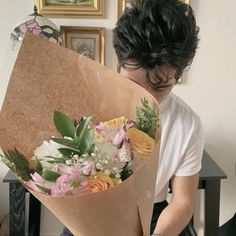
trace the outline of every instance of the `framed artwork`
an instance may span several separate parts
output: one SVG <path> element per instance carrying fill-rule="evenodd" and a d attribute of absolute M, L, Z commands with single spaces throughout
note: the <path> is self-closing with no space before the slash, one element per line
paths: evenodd
<path fill-rule="evenodd" d="M 65 47 L 84 55 L 102 64 L 104 64 L 105 56 L 105 28 L 101 27 L 90 27 L 70 26 L 62 26 L 60 27 L 62 34 L 63 41 Z"/>
<path fill-rule="evenodd" d="M 133 3 L 142 3 L 146 0 L 117 0 L 117 19 L 121 16 L 125 8 L 130 6 L 132 2 Z M 188 4 L 189 4 L 189 1 L 191 0 L 180 0 L 183 1 Z"/>
<path fill-rule="evenodd" d="M 66 17 L 97 18 L 103 18 L 105 15 L 105 0 L 35 0 L 37 8 L 39 13 L 45 16 L 56 17 Z"/>

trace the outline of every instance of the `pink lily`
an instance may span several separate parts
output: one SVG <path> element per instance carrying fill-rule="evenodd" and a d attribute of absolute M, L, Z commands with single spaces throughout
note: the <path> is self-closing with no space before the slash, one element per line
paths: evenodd
<path fill-rule="evenodd" d="M 118 145 L 124 140 L 126 139 L 127 141 L 128 139 L 127 131 L 126 133 L 125 130 L 124 131 L 123 127 L 121 128 L 120 129 L 116 135 L 113 140 L 113 144 Z"/>
<path fill-rule="evenodd" d="M 45 181 L 41 175 L 39 175 L 36 171 L 34 174 L 30 174 L 33 180 L 34 181 L 40 183 L 44 183 Z"/>
<path fill-rule="evenodd" d="M 72 168 L 67 165 L 66 165 L 62 163 L 58 163 L 57 166 L 57 168 L 61 171 L 66 174 L 71 174 L 73 170 Z"/>
<path fill-rule="evenodd" d="M 44 180 L 44 178 L 36 172 L 33 174 L 31 174 L 32 180 L 26 182 L 26 186 L 27 186 L 31 189 L 37 192 L 48 192 L 46 191 L 47 189 L 50 193 L 50 190 L 52 183 L 48 182 L 49 181 Z M 46 190 L 44 191 L 38 187 L 40 186 Z"/>
<path fill-rule="evenodd" d="M 131 152 L 130 147 L 127 141 L 124 141 L 122 147 L 118 150 L 117 155 L 118 159 L 122 162 L 127 162 L 131 161 Z"/>
<path fill-rule="evenodd" d="M 89 175 L 92 171 L 94 168 L 94 164 L 95 163 L 91 162 L 89 163 L 85 166 L 81 168 L 80 169 L 80 173 L 83 173 L 85 175 Z"/>
<path fill-rule="evenodd" d="M 54 197 L 58 197 L 66 195 L 66 193 L 70 191 L 73 188 L 69 185 L 71 184 L 65 183 L 64 183 L 60 185 L 56 183 L 57 184 L 52 185 L 51 190 L 51 195 Z"/>
<path fill-rule="evenodd" d="M 43 191 L 37 187 L 36 183 L 33 181 L 31 180 L 26 182 L 26 186 L 32 190 L 38 192 L 43 193 Z"/>

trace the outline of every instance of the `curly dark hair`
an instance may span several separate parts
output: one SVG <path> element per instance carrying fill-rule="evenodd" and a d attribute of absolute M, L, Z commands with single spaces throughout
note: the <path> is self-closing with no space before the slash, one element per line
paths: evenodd
<path fill-rule="evenodd" d="M 113 45 L 116 51 L 116 52 L 120 66 L 127 68 L 131 65 L 139 68 L 141 67 L 147 70 L 150 70 L 162 65 L 167 65 L 176 70 L 177 73 L 181 74 L 186 67 L 191 64 L 197 48 L 199 39 L 198 36 L 199 29 L 196 25 L 196 23 L 191 6 L 180 0 L 147 0 L 142 4 L 132 4 L 131 7 L 126 8 L 123 14 L 119 19 L 113 31 Z"/>

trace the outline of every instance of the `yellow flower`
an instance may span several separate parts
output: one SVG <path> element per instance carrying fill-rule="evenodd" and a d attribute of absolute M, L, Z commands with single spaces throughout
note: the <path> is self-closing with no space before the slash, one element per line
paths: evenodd
<path fill-rule="evenodd" d="M 96 125 L 95 132 L 95 139 L 99 140 L 100 139 L 105 139 L 110 141 L 114 141 L 113 140 L 119 131 L 121 127 L 123 127 L 127 121 L 127 118 L 123 116 L 121 116 L 121 117 L 110 120 L 103 122 L 101 122 L 97 127 Z"/>
<path fill-rule="evenodd" d="M 112 126 L 116 126 L 123 125 L 126 121 L 127 123 L 127 118 L 123 116 L 122 116 L 118 118 L 116 118 L 102 123 L 106 124 L 104 125 Z"/>
<path fill-rule="evenodd" d="M 154 149 L 155 145 L 155 140 L 149 136 L 149 135 L 142 131 L 136 128 L 129 128 L 127 132 L 129 137 L 131 146 L 133 150 L 141 154 L 148 155 L 152 153 Z"/>
<path fill-rule="evenodd" d="M 107 175 L 102 172 L 99 172 L 95 174 L 97 175 L 91 176 L 88 179 L 88 184 L 90 188 L 91 192 L 95 193 L 96 192 L 104 191 L 114 186 L 114 184 L 111 178 Z"/>

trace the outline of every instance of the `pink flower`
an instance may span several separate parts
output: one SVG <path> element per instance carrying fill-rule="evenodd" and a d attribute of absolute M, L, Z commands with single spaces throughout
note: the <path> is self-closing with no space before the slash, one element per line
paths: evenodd
<path fill-rule="evenodd" d="M 26 182 L 26 186 L 32 190 L 38 192 L 43 193 L 43 191 L 37 187 L 36 183 L 33 181 L 31 180 Z"/>
<path fill-rule="evenodd" d="M 32 180 L 26 182 L 26 186 L 33 190 L 37 192 L 46 192 L 49 193 L 51 188 L 52 183 L 48 181 L 47 181 L 40 175 L 36 172 L 33 174 L 31 174 Z M 41 187 L 43 188 L 40 188 Z M 44 188 L 44 191 L 43 190 Z"/>
<path fill-rule="evenodd" d="M 62 163 L 58 163 L 57 166 L 57 167 L 61 172 L 65 174 L 68 174 L 72 173 L 73 169 L 67 165 L 66 165 Z"/>
<path fill-rule="evenodd" d="M 86 179 L 83 179 L 83 176 L 81 176 L 81 173 L 89 175 L 94 167 L 94 163 L 87 163 L 89 164 L 82 168 L 76 168 L 73 170 L 69 167 L 64 164 L 58 164 L 58 168 L 62 171 L 63 170 L 65 174 L 57 178 L 56 183 L 52 185 L 51 190 L 51 195 L 55 197 L 65 196 L 66 195 L 83 194 L 89 192 L 90 188 L 89 190 L 88 184 Z"/>
<path fill-rule="evenodd" d="M 84 174 L 85 175 L 90 175 L 92 171 L 94 168 L 94 164 L 95 163 L 91 162 L 89 163 L 85 166 L 80 169 L 80 172 Z"/>
<path fill-rule="evenodd" d="M 61 184 L 55 183 L 57 184 L 52 185 L 51 190 L 51 195 L 54 197 L 58 197 L 66 195 L 66 193 L 70 191 L 71 189 L 72 191 L 72 187 L 67 183 L 63 183 Z"/>
<path fill-rule="evenodd" d="M 124 140 L 126 140 L 124 139 L 128 140 L 128 136 L 126 132 L 124 131 L 123 127 L 120 127 L 120 129 L 116 135 L 113 140 L 113 144 L 118 145 Z"/>
<path fill-rule="evenodd" d="M 122 162 L 127 162 L 131 161 L 131 152 L 129 143 L 126 141 L 124 141 L 122 147 L 118 150 L 117 155 L 118 159 Z"/>
<path fill-rule="evenodd" d="M 34 181 L 40 183 L 44 183 L 45 181 L 41 175 L 39 175 L 36 171 L 34 174 L 30 174 L 33 180 Z"/>
<path fill-rule="evenodd" d="M 35 191 L 40 192 L 44 192 L 49 193 L 54 197 L 58 197 L 68 195 L 80 194 L 84 194 L 90 191 L 87 180 L 83 175 L 90 175 L 94 167 L 94 163 L 90 162 L 88 162 L 88 164 L 83 167 L 82 168 L 78 165 L 73 168 L 62 163 L 57 164 L 52 168 L 57 168 L 61 176 L 59 176 L 56 180 L 56 182 L 51 182 L 47 181 L 40 175 L 36 172 L 33 174 L 31 174 L 32 180 L 28 181 L 26 184 L 29 188 Z"/>

